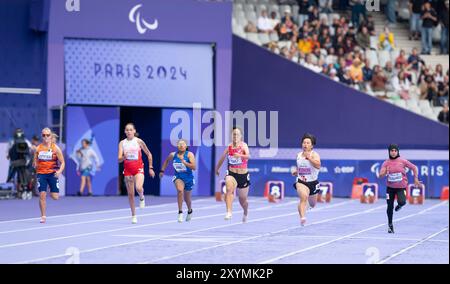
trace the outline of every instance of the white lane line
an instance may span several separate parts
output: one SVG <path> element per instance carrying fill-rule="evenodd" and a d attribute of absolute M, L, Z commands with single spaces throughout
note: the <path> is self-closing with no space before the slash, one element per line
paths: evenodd
<path fill-rule="evenodd" d="M 128 207 L 126 208 L 116 209 L 93 211 L 81 213 L 66 214 L 60 215 L 51 216 L 47 216 L 47 220 L 50 220 L 58 218 L 75 216 L 79 216 L 96 214 L 107 213 L 125 211 L 131 209 Z M 17 219 L 4 221 L 0 221 L 0 224 L 20 222 L 34 220 L 40 220 L 39 216 L 38 218 L 32 217 L 34 218 Z M 146 209 L 151 209 L 169 206 L 175 204 L 172 202 L 168 203 L 167 203 L 156 205 L 149 205 L 144 208 Z M 193 203 L 197 203 L 202 202 L 209 200 L 213 200 L 213 198 L 204 198 L 206 199 L 202 199 L 194 200 Z M 128 201 L 128 199 L 125 200 L 126 197 L 124 197 L 124 203 L 126 204 Z"/>
<path fill-rule="evenodd" d="M 300 225 L 295 226 L 276 231 L 266 233 L 229 242 L 218 245 L 193 250 L 174 255 L 170 256 L 166 256 L 155 260 L 144 262 L 139 263 L 145 264 L 150 263 L 154 263 L 182 256 L 204 251 L 216 248 L 230 245 L 248 241 L 253 240 L 264 237 L 268 237 L 272 235 L 277 234 L 301 227 Z M 308 226 L 325 223 L 340 219 L 346 218 L 369 213 L 380 208 L 385 207 L 385 205 L 384 205 L 366 210 L 362 212 L 354 213 L 332 218 L 327 219 L 317 222 L 312 223 L 307 225 Z M 321 209 L 327 209 L 332 207 L 322 207 L 314 211 L 318 211 Z M 249 223 L 255 220 L 252 220 L 247 222 Z M 295 214 L 298 215 L 298 213 Z"/>
<path fill-rule="evenodd" d="M 392 259 L 414 248 L 423 243 L 440 234 L 448 230 L 448 227 L 445 228 L 423 239 L 418 242 L 403 249 L 398 252 L 391 255 L 376 263 L 379 264 L 383 264 Z"/>
<path fill-rule="evenodd" d="M 5 248 L 34 244 L 38 243 L 42 243 L 61 240 L 88 236 L 100 234 L 127 230 L 129 229 L 133 229 L 153 226 L 174 223 L 178 223 L 175 219 L 170 221 L 165 221 L 156 223 L 152 223 L 143 225 L 134 225 L 122 228 L 119 228 L 101 231 L 97 231 L 86 233 L 72 235 L 39 240 L 8 244 L 0 245 L 0 249 Z M 218 214 L 199 217 L 194 217 L 196 218 L 192 220 L 206 219 L 223 215 L 223 213 Z M 255 211 L 266 210 L 272 208 L 272 206 L 264 206 L 266 207 L 258 208 L 251 211 Z M 292 202 L 276 206 L 279 207 L 286 206 L 291 204 L 294 202 Z M 216 206 L 218 205 L 213 205 Z M 242 211 L 237 211 L 240 212 Z"/>
<path fill-rule="evenodd" d="M 38 227 L 34 227 L 25 229 L 12 230 L 8 231 L 0 231 L 0 235 L 4 234 L 21 232 L 38 230 L 45 229 L 49 229 L 70 226 L 75 225 L 88 224 L 102 222 L 118 220 L 126 219 L 130 219 L 130 216 L 120 216 L 122 217 L 107 218 L 103 219 L 99 219 L 87 221 L 69 223 L 63 224 L 53 225 L 49 225 L 45 224 Z M 154 212 L 155 213 L 142 214 L 136 215 L 140 218 L 142 217 L 171 214 L 174 214 L 175 210 L 168 210 L 170 211 Z M 200 210 L 204 210 L 214 208 L 222 207 L 224 205 L 212 205 L 210 206 L 193 208 L 197 211 Z M 171 204 L 175 207 L 176 207 L 176 204 Z"/>
<path fill-rule="evenodd" d="M 288 257 L 307 251 L 333 243 L 344 239 L 352 237 L 361 233 L 369 231 L 386 225 L 386 223 L 381 223 L 383 224 L 376 225 L 360 231 L 343 236 L 332 240 L 315 245 L 286 254 L 281 255 L 277 257 L 266 260 L 259 263 L 260 264 L 266 264 L 274 262 L 282 259 Z M 428 208 L 417 213 L 412 214 L 398 219 L 393 222 L 398 222 L 424 213 L 439 207 L 443 205 L 448 203 L 448 201 L 445 201 Z"/>
<path fill-rule="evenodd" d="M 208 231 L 213 229 L 224 228 L 239 225 L 246 225 L 242 223 L 234 223 L 212 227 L 208 227 L 203 229 L 168 235 L 161 237 L 123 243 L 101 247 L 80 251 L 80 253 L 87 253 L 106 249 L 136 244 L 148 242 L 155 240 L 159 240 L 163 238 L 168 238 L 191 234 L 195 233 Z M 298 201 L 294 201 L 286 203 L 271 205 L 265 207 L 252 210 L 252 212 L 258 211 L 262 211 L 294 204 L 298 204 Z M 17 264 L 22 263 L 26 263 L 43 261 L 47 260 L 67 256 L 64 254 L 59 254 L 59 255 L 17 262 Z M 286 216 L 298 215 L 297 211 L 296 213 L 292 213 L 279 215 L 257 219 L 259 221 L 263 221 Z M 223 213 L 213 215 L 201 217 L 197 217 L 192 220 L 207 219 L 219 216 L 223 216 Z M 334 205 L 328 206 L 330 207 L 334 206 L 334 207 L 354 202 L 354 199 L 349 201 L 343 202 Z M 171 222 L 164 222 L 167 223 L 175 223 L 178 221 L 173 221 Z M 144 225 L 141 227 L 147 227 L 152 225 Z M 255 222 L 255 220 L 252 220 L 248 222 Z M 242 210 L 238 211 L 242 213 Z"/>
<path fill-rule="evenodd" d="M 100 234 L 121 231 L 125 231 L 129 229 L 134 229 L 154 226 L 159 225 L 174 223 L 178 223 L 177 220 L 170 220 L 172 221 L 167 221 L 155 223 L 146 224 L 142 225 L 134 225 L 122 228 L 113 229 L 101 231 L 97 231 L 86 233 L 66 236 L 47 239 L 38 240 L 25 242 L 8 244 L 4 245 L 0 245 L 0 249 L 25 245 L 55 241 L 73 238 L 82 237 Z M 293 202 L 285 203 L 278 205 L 272 205 L 266 206 L 252 210 L 252 212 L 257 212 L 267 210 L 269 209 L 282 207 L 297 203 L 297 201 Z M 193 221 L 213 218 L 219 216 L 223 216 L 223 212 L 219 214 L 209 215 L 206 216 L 196 217 L 193 220 Z M 235 213 L 239 213 L 243 211 L 241 210 Z"/>

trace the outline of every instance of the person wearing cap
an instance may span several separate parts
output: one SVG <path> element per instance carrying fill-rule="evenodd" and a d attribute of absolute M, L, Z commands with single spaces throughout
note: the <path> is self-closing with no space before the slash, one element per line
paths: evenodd
<path fill-rule="evenodd" d="M 383 178 L 387 175 L 387 184 L 386 197 L 387 205 L 388 227 L 388 233 L 394 233 L 393 220 L 393 214 L 395 197 L 397 197 L 397 206 L 395 207 L 395 211 L 399 211 L 406 203 L 406 188 L 408 184 L 408 179 L 406 173 L 407 168 L 413 171 L 414 177 L 414 183 L 417 188 L 420 184 L 418 177 L 418 171 L 417 167 L 409 161 L 400 157 L 399 150 L 399 146 L 395 144 L 391 144 L 388 148 L 389 159 L 386 160 L 382 165 L 379 173 L 378 178 Z"/>

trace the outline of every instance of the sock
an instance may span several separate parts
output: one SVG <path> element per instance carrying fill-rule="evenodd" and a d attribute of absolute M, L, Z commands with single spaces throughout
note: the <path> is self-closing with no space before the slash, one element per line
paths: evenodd
<path fill-rule="evenodd" d="M 178 213 L 181 214 L 184 212 L 181 210 L 179 210 Z"/>
<path fill-rule="evenodd" d="M 188 209 L 188 214 L 192 214 L 193 210 L 191 208 L 189 211 Z"/>

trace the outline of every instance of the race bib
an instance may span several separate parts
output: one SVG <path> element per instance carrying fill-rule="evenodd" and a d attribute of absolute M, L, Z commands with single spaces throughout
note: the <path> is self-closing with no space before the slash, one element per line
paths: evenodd
<path fill-rule="evenodd" d="M 38 153 L 38 159 L 42 161 L 49 161 L 53 160 L 53 153 L 50 151 L 46 152 L 42 151 Z"/>
<path fill-rule="evenodd" d="M 301 175 L 311 175 L 311 168 L 309 167 L 299 167 L 298 170 L 298 174 Z"/>
<path fill-rule="evenodd" d="M 402 174 L 403 173 L 390 173 L 392 174 L 388 174 L 388 182 L 402 182 L 403 179 Z"/>
<path fill-rule="evenodd" d="M 138 160 L 139 156 L 138 157 L 138 153 L 134 152 L 127 152 L 126 155 L 126 159 L 129 160 Z"/>
<path fill-rule="evenodd" d="M 232 165 L 238 165 L 242 164 L 242 160 L 241 157 L 235 158 L 237 157 L 232 156 L 228 156 L 229 164 Z"/>
<path fill-rule="evenodd" d="M 187 167 L 182 163 L 173 163 L 173 166 L 176 172 L 185 172 L 187 171 Z"/>

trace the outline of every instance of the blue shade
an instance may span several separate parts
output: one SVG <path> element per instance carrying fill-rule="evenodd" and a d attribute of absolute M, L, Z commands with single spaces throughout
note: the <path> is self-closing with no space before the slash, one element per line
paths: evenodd
<path fill-rule="evenodd" d="M 66 103 L 73 104 L 106 105 L 169 107 L 184 107 L 191 108 L 193 103 L 198 102 L 205 108 L 213 108 L 213 50 L 211 44 L 196 44 L 132 41 L 65 39 L 64 44 L 66 92 Z"/>
<path fill-rule="evenodd" d="M 118 168 L 117 155 L 119 139 L 119 135 L 118 130 L 120 125 L 118 108 L 108 107 L 75 107 L 69 106 L 66 110 L 67 122 L 66 151 L 65 155 L 66 159 L 66 195 L 75 195 L 79 189 L 80 183 L 80 177 L 76 174 L 77 166 L 76 151 L 81 148 L 82 139 L 88 139 L 92 143 L 91 148 L 98 156 L 100 163 L 101 170 L 92 173 L 92 186 L 94 195 L 116 195 L 118 191 Z M 87 188 L 85 188 L 85 193 L 87 192 Z"/>
<path fill-rule="evenodd" d="M 350 197 L 352 188 L 353 179 L 356 177 L 363 177 L 368 178 L 369 182 L 379 184 L 379 196 L 384 198 L 386 191 L 386 179 L 378 179 L 376 175 L 380 168 L 384 160 L 344 160 L 322 159 L 321 164 L 321 170 L 319 174 L 318 180 L 322 182 L 333 182 L 333 195 L 336 197 Z M 297 196 L 297 193 L 293 186 L 295 179 L 290 173 L 290 167 L 295 165 L 295 159 L 290 160 L 251 160 L 249 163 L 249 170 L 251 173 L 251 180 L 250 195 L 255 196 L 262 196 L 265 188 L 266 182 L 271 181 L 283 181 L 285 184 L 285 196 Z M 425 186 L 425 192 L 426 198 L 439 198 L 443 187 L 448 186 L 449 172 L 449 164 L 448 160 L 438 160 L 434 161 L 422 160 L 412 160 L 410 161 L 418 167 L 419 179 Z M 407 171 L 408 183 L 413 183 L 413 171 Z"/>

